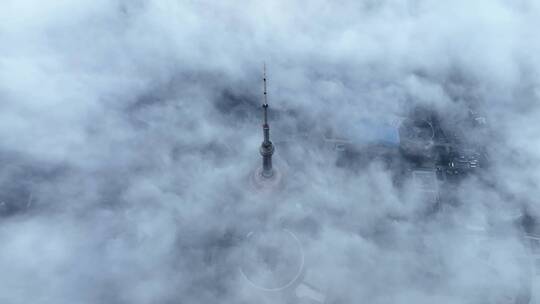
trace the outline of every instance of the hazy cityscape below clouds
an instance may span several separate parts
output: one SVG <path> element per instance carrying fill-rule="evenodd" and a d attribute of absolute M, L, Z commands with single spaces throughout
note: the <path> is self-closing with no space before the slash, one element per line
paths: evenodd
<path fill-rule="evenodd" d="M 540 115 L 540 2 L 533 0 L 358 0 L 314 1 L 70 0 L 4 0 L 0 2 L 0 304 L 45 303 L 57 304 L 244 303 L 472 303 L 540 303 Z M 262 174 L 263 134 L 263 64 L 266 68 L 269 124 L 274 175 L 269 183 Z"/>

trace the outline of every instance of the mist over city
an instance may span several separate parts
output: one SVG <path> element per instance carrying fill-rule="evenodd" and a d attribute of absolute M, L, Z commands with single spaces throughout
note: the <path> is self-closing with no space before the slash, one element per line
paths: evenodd
<path fill-rule="evenodd" d="M 312 1 L 72 0 L 4 0 L 0 2 L 0 303 L 104 304 L 243 303 L 407 303 L 491 303 L 540 304 L 540 78 L 540 2 L 533 0 L 358 0 Z"/>

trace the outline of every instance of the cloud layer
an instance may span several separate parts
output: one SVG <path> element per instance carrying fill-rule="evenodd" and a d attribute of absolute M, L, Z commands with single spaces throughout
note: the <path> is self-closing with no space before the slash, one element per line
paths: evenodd
<path fill-rule="evenodd" d="M 6 0 L 0 11 L 0 185 L 6 207 L 0 222 L 0 303 L 267 303 L 284 303 L 288 294 L 262 292 L 246 283 L 239 271 L 249 245 L 245 236 L 254 231 L 274 231 L 274 245 L 284 226 L 295 233 L 303 245 L 306 269 L 303 277 L 333 303 L 463 303 L 520 289 L 522 265 L 513 259 L 525 254 L 519 232 L 505 223 L 525 209 L 538 216 L 539 144 L 540 44 L 536 38 L 540 22 L 540 5 L 534 1 L 405 1 L 243 1 L 85 1 Z M 327 129 L 365 143 L 379 125 L 392 125 L 417 104 L 432 106 L 449 117 L 464 117 L 471 106 L 487 117 L 490 135 L 470 133 L 470 140 L 487 145 L 492 165 L 485 174 L 495 187 L 472 177 L 455 190 L 462 203 L 428 218 L 419 218 L 423 202 L 413 190 L 395 187 L 391 173 L 377 160 L 356 171 L 336 166 L 336 154 L 320 144 Z M 284 187 L 272 194 L 254 190 L 248 178 L 259 164 L 261 81 L 262 62 L 268 65 L 271 136 L 276 145 L 275 163 L 284 175 Z M 502 230 L 489 245 L 479 244 L 469 231 L 491 225 Z M 472 257 L 484 254 L 488 247 L 490 267 Z M 359 122 L 368 122 L 369 127 L 359 127 Z"/>

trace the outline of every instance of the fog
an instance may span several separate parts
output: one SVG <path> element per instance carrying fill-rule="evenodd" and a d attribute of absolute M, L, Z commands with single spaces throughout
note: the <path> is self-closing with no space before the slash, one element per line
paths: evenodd
<path fill-rule="evenodd" d="M 302 264 L 300 278 L 331 303 L 477 303 L 507 297 L 520 287 L 525 249 L 520 229 L 509 223 L 525 211 L 540 216 L 538 181 L 540 177 L 540 40 L 540 3 L 532 0 L 423 1 L 419 0 L 306 1 L 74 0 L 3 0 L 0 4 L 0 199 L 0 303 L 290 303 L 289 279 Z M 461 203 L 424 217 L 425 203 L 409 181 L 397 188 L 391 172 L 377 159 L 356 170 L 338 166 L 336 153 L 320 144 L 326 130 L 355 138 L 363 145 L 378 138 L 372 133 L 381 126 L 394 126 L 416 105 L 430 106 L 450 117 L 465 117 L 470 106 L 487 118 L 490 135 L 471 132 L 468 139 L 488 147 L 491 164 L 480 177 L 470 177 L 454 190 Z M 279 188 L 261 192 L 249 180 L 260 163 L 262 83 L 262 64 L 267 66 L 271 137 L 276 145 L 274 164 L 283 177 Z M 284 262 L 272 277 L 258 269 L 254 249 Z M 481 231 L 489 225 L 500 231 L 489 245 L 477 242 L 470 231 Z M 488 250 L 490 267 L 474 258 Z"/>

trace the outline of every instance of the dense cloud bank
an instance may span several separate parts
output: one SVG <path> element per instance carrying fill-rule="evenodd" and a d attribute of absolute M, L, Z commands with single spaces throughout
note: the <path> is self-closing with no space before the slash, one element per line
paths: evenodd
<path fill-rule="evenodd" d="M 251 247 L 292 247 L 278 238 L 292 230 L 299 240 L 310 283 L 336 303 L 463 303 L 513 290 L 521 279 L 515 256 L 525 255 L 519 230 L 505 223 L 525 210 L 540 215 L 538 183 L 540 176 L 539 82 L 540 78 L 540 3 L 531 0 L 423 1 L 238 1 L 4 0 L 0 5 L 0 188 L 5 211 L 0 218 L 0 303 L 249 303 L 283 303 L 283 296 L 253 288 L 238 271 Z M 356 171 L 336 166 L 336 154 L 321 147 L 319 140 L 327 129 L 363 140 L 371 135 L 364 129 L 352 134 L 360 121 L 390 126 L 416 104 L 428 105 L 453 117 L 462 117 L 471 106 L 488 119 L 490 138 L 474 135 L 470 139 L 487 145 L 492 163 L 486 174 L 495 186 L 488 187 L 473 177 L 455 191 L 463 203 L 425 219 L 418 218 L 422 203 L 414 192 L 396 188 L 391 175 L 378 160 Z M 268 65 L 271 135 L 276 144 L 275 164 L 284 174 L 284 187 L 272 195 L 254 190 L 248 178 L 259 164 L 261 81 L 262 61 Z M 492 269 L 471 258 L 487 250 L 469 237 L 466 227 L 484 227 L 489 224 L 503 230 L 489 246 Z M 245 238 L 252 231 L 278 231 L 268 238 Z"/>

